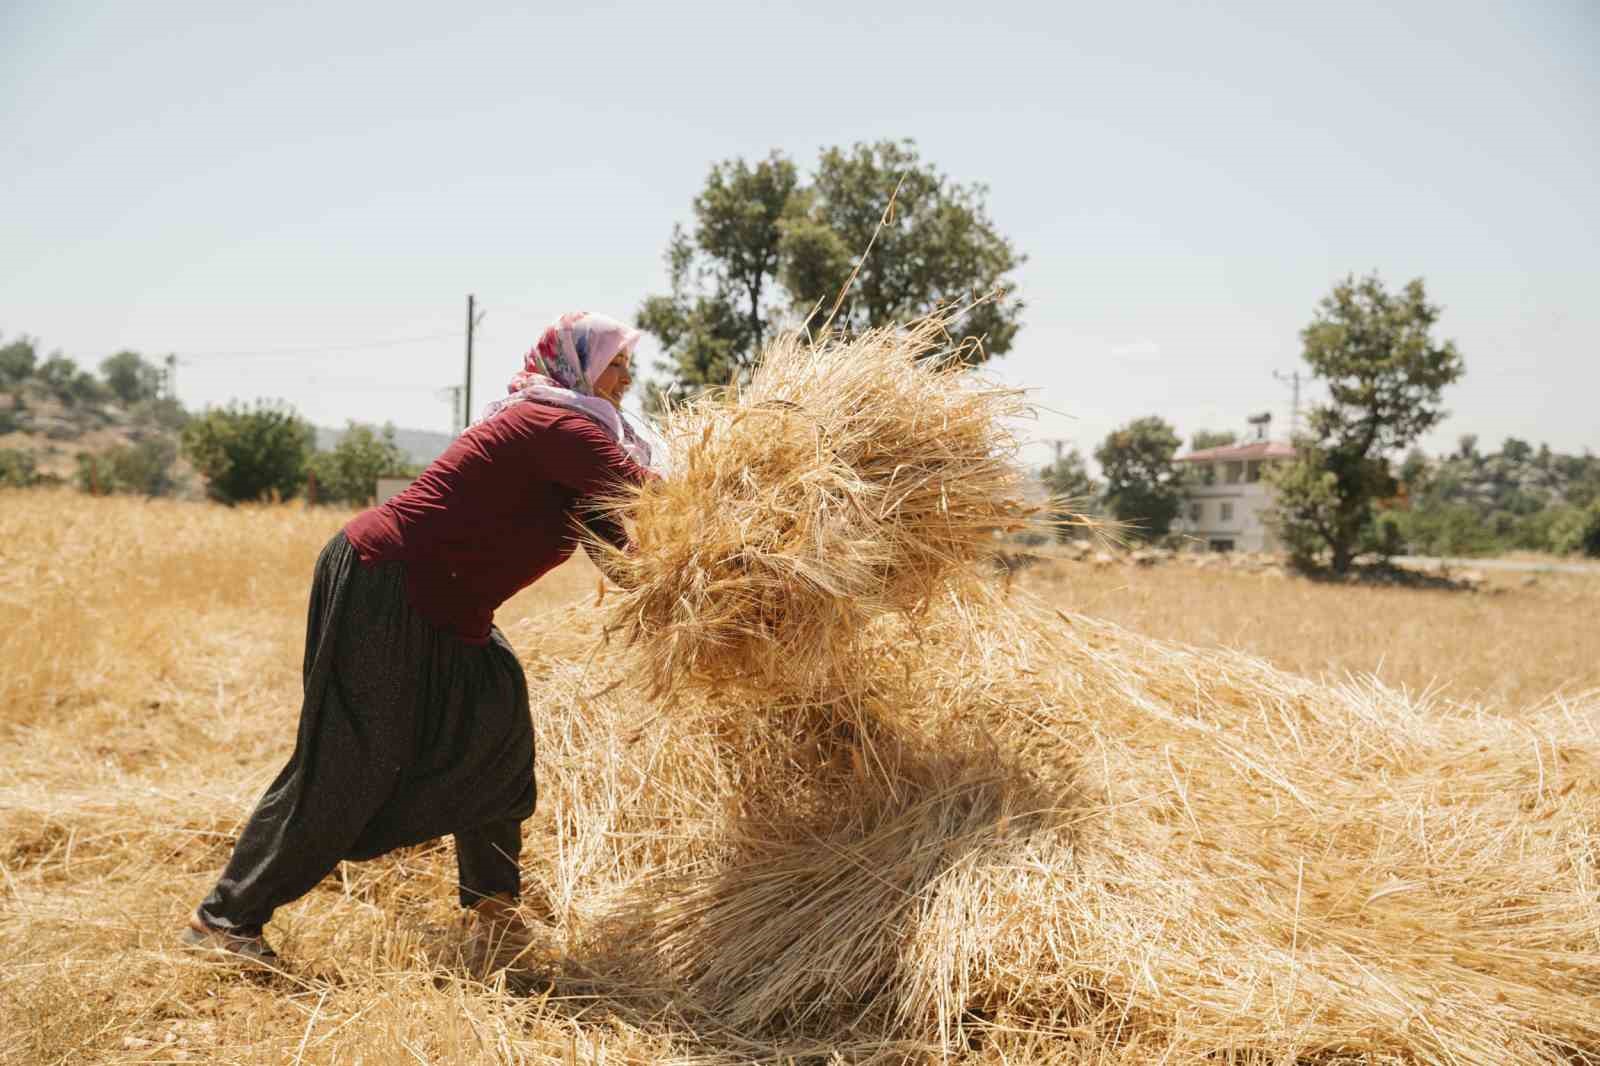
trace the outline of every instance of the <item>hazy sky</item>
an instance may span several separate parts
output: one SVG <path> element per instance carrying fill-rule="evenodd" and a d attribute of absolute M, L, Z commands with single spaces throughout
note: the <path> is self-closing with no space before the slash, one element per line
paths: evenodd
<path fill-rule="evenodd" d="M 1028 433 L 1091 447 L 1116 423 L 1159 412 L 1181 429 L 1240 428 L 1247 414 L 1272 408 L 1285 429 L 1289 392 L 1272 374 L 1300 366 L 1298 332 L 1336 278 L 1375 269 L 1394 286 L 1420 274 L 1466 359 L 1467 377 L 1446 394 L 1453 415 L 1427 443 L 1437 450 L 1467 431 L 1600 450 L 1600 3 L 1589 1 L 1185 4 L 762 4 L 115 3 L 9 0 L 0 9 L 0 331 L 29 333 L 91 366 L 118 348 L 180 353 L 179 395 L 190 406 L 280 396 L 323 425 L 355 418 L 445 431 L 452 415 L 440 388 L 460 380 L 465 293 L 474 292 L 488 312 L 480 332 L 474 407 L 496 395 L 543 324 L 566 308 L 626 315 L 666 284 L 662 251 L 713 161 L 782 150 L 808 169 L 821 146 L 906 136 L 955 180 L 986 182 L 994 221 L 1030 258 L 1019 277 L 1026 326 L 996 372 L 1035 388 L 1048 411 Z"/>

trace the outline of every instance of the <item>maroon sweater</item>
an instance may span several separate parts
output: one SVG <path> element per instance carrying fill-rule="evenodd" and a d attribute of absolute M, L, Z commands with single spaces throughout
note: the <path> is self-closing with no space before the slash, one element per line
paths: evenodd
<path fill-rule="evenodd" d="M 470 643 L 487 643 L 496 607 L 569 557 L 577 543 L 585 499 L 625 481 L 640 483 L 647 476 L 596 423 L 574 410 L 524 401 L 467 430 L 402 493 L 356 517 L 343 528 L 362 562 L 405 561 L 410 603 L 425 619 Z M 614 522 L 590 519 L 588 526 L 613 544 L 624 538 Z"/>

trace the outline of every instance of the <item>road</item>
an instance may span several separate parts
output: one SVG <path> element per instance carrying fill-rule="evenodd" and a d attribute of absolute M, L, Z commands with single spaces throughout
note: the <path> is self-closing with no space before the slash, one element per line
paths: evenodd
<path fill-rule="evenodd" d="M 1395 556 L 1393 562 L 1422 570 L 1437 570 L 1441 565 L 1453 569 L 1493 570 L 1519 572 L 1575 574 L 1600 578 L 1600 565 L 1593 564 L 1513 560 L 1500 559 L 1446 558 L 1415 556 Z"/>

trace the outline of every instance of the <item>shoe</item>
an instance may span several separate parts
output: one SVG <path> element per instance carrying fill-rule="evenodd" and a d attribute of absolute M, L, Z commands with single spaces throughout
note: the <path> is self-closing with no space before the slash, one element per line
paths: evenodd
<path fill-rule="evenodd" d="M 187 925 L 180 935 L 181 942 L 186 946 L 200 951 L 222 954 L 244 963 L 269 968 L 277 968 L 278 955 L 259 932 L 253 936 L 240 934 L 210 925 L 196 913 L 191 915 Z"/>
<path fill-rule="evenodd" d="M 475 968 L 500 969 L 530 962 L 530 950 L 536 942 L 535 930 L 524 917 L 516 901 L 507 893 L 498 893 L 480 900 L 468 909 L 466 917 L 471 931 L 465 948 Z"/>

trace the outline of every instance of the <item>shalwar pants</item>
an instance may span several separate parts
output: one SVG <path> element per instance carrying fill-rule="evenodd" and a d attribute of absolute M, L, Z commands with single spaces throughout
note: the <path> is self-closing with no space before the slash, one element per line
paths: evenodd
<path fill-rule="evenodd" d="M 328 542 L 317 561 L 310 599 L 303 669 L 304 695 L 294 752 L 244 825 L 222 877 L 200 906 L 200 917 L 214 926 L 253 936 L 280 905 L 301 897 L 345 860 L 362 860 L 446 835 L 454 835 L 462 906 L 501 892 L 519 895 L 521 823 L 535 807 L 534 744 L 525 673 L 498 628 L 485 646 L 463 642 L 418 616 L 407 599 L 404 563 L 363 564 L 341 531 Z"/>

